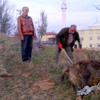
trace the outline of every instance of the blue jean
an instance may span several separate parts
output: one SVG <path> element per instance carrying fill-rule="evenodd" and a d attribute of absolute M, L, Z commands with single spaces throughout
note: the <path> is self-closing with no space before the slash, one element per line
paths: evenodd
<path fill-rule="evenodd" d="M 31 35 L 26 35 L 25 34 L 24 39 L 25 40 L 21 41 L 21 49 L 22 61 L 27 61 L 31 60 L 32 48 L 33 40 L 33 36 Z"/>

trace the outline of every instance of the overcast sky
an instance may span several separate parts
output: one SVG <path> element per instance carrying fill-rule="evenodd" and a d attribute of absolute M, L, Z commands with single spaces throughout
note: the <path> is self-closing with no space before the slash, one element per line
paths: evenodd
<path fill-rule="evenodd" d="M 29 13 L 29 14 L 32 18 L 35 25 L 36 27 L 36 25 L 35 21 L 36 23 L 40 18 L 40 12 L 43 11 L 47 14 L 48 26 L 48 31 L 50 31 L 54 30 L 55 32 L 59 32 L 62 27 L 62 15 L 61 8 L 62 0 L 9 0 L 11 4 L 14 4 L 16 8 L 16 9 L 20 9 L 24 6 L 28 6 L 30 10 Z M 75 24 L 79 27 L 77 28 L 84 28 L 82 27 L 86 28 L 86 27 L 100 23 L 100 10 L 98 10 L 92 5 L 98 5 L 96 6 L 100 5 L 100 0 L 66 0 L 67 7 L 66 16 L 66 26 L 70 26 L 71 24 Z M 14 12 L 17 14 L 17 11 Z"/>

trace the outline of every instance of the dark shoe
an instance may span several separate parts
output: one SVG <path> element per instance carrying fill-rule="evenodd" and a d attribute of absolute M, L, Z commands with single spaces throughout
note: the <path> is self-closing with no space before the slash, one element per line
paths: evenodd
<path fill-rule="evenodd" d="M 22 62 L 29 63 L 32 61 L 28 60 L 27 60 Z"/>
<path fill-rule="evenodd" d="M 31 62 L 31 60 L 27 60 L 27 62 Z"/>
<path fill-rule="evenodd" d="M 26 59 L 28 60 L 23 60 L 23 62 L 31 62 L 31 59 Z"/>
<path fill-rule="evenodd" d="M 12 75 L 13 74 L 7 73 L 1 76 L 6 77 L 11 77 Z"/>

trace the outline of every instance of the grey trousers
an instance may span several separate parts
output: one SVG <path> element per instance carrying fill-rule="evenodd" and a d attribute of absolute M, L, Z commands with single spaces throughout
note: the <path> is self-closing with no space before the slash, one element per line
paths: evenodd
<path fill-rule="evenodd" d="M 71 47 L 72 46 L 67 46 L 65 49 L 66 52 L 70 59 L 74 62 L 73 53 Z M 57 64 L 59 57 L 59 55 L 61 51 L 62 50 L 57 47 L 59 46 L 56 46 L 55 55 L 54 53 L 54 58 L 53 58 Z"/>

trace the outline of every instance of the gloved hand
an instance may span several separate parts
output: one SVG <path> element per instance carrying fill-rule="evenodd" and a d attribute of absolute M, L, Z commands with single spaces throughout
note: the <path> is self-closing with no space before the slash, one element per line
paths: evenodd
<path fill-rule="evenodd" d="M 63 47 L 61 43 L 59 43 L 58 46 L 61 50 Z"/>
<path fill-rule="evenodd" d="M 77 51 L 80 52 L 83 50 L 80 48 L 78 48 Z"/>

